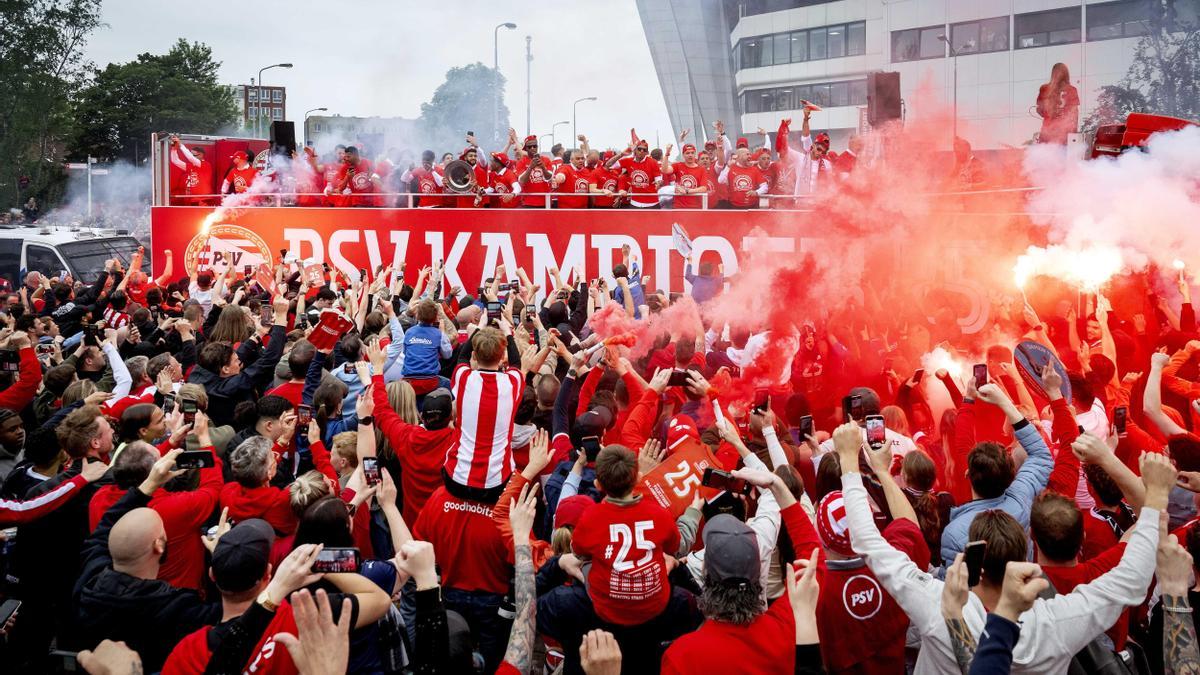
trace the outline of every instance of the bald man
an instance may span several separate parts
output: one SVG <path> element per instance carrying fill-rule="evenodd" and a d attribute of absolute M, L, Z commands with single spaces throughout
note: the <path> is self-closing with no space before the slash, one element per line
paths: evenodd
<path fill-rule="evenodd" d="M 183 637 L 201 627 L 221 621 L 221 603 L 205 603 L 196 591 L 176 588 L 156 578 L 167 551 L 167 536 L 161 517 L 148 506 L 153 494 L 173 477 L 184 472 L 172 470 L 180 450 L 175 450 L 156 462 L 148 477 L 136 488 L 131 489 L 107 511 L 83 548 L 83 570 L 75 586 L 73 627 L 63 639 L 67 649 L 92 649 L 103 639 L 123 641 L 141 655 L 146 672 L 160 671 L 169 652 Z M 145 443 L 137 441 L 126 448 L 137 450 Z"/>

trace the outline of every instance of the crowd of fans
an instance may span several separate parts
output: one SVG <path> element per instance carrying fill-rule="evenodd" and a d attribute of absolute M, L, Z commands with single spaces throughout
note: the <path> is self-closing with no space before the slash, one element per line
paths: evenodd
<path fill-rule="evenodd" d="M 1028 306 L 996 323 L 1058 355 L 1062 364 L 1023 378 L 1011 344 L 992 344 L 966 379 L 919 366 L 931 347 L 930 328 L 889 315 L 887 296 L 870 291 L 866 307 L 835 308 L 828 325 L 730 326 L 711 320 L 727 281 L 708 262 L 689 272 L 690 298 L 648 288 L 631 259 L 614 267 L 617 287 L 551 272 L 551 288 L 537 289 L 522 271 L 499 268 L 473 295 L 445 285 L 441 269 L 379 269 L 356 281 L 332 269 L 318 280 L 282 263 L 272 279 L 204 269 L 181 279 L 147 277 L 140 252 L 126 270 L 115 260 L 95 280 L 48 279 L 31 272 L 0 313 L 0 456 L 5 604 L 0 661 L 5 672 L 45 673 L 78 666 L 94 673 L 366 673 L 567 672 L 928 673 L 1195 672 L 1199 665 L 1191 603 L 1200 536 L 1193 493 L 1200 490 L 1200 342 L 1186 282 L 1181 308 L 1165 302 L 1122 316 L 1100 295 L 1083 307 L 1063 301 L 1045 322 Z M 642 327 L 692 302 L 695 320 L 669 320 L 660 334 L 600 335 L 616 319 Z M 968 338 L 947 332 L 936 339 L 965 361 Z"/>
<path fill-rule="evenodd" d="M 576 149 L 557 144 L 543 155 L 536 134 L 520 140 L 511 128 L 505 147 L 488 152 L 472 134 L 466 137 L 466 147 L 457 153 L 424 150 L 419 165 L 398 148 L 375 154 L 367 147 L 338 145 L 330 154 L 321 157 L 309 146 L 289 158 L 274 157 L 271 166 L 257 167 L 249 150 L 236 150 L 228 160 L 228 169 L 222 177 L 202 148 L 171 138 L 172 203 L 184 205 L 218 205 L 227 195 L 243 195 L 236 204 L 270 206 L 520 208 L 643 208 L 716 209 L 793 208 L 797 199 L 832 190 L 854 172 L 863 148 L 862 137 L 853 136 L 844 152 L 832 152 L 828 133 L 810 134 L 810 110 L 806 109 L 798 136 L 792 132 L 789 119 L 782 120 L 773 140 L 768 132 L 759 128 L 754 144 L 747 137 L 729 138 L 721 121 L 715 122 L 713 139 L 695 144 L 687 141 L 687 130 L 679 140 L 679 155 L 674 155 L 675 145 L 652 149 L 648 141 L 633 134 L 627 148 L 602 150 L 590 148 L 587 136 L 579 135 Z M 984 178 L 967 142 L 959 138 L 955 144 L 955 160 L 946 177 L 952 187 L 978 187 Z M 225 157 L 215 163 L 225 167 Z"/>

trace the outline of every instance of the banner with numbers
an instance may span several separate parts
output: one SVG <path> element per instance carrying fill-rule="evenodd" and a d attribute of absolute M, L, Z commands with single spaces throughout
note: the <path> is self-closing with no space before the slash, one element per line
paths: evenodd
<path fill-rule="evenodd" d="M 701 481 L 705 468 L 721 468 L 720 464 L 707 446 L 697 440 L 688 439 L 677 445 L 674 451 L 657 467 L 644 477 L 640 489 L 641 494 L 653 499 L 669 511 L 677 518 L 688 508 L 699 488 L 707 499 L 719 494 L 719 490 L 701 487 Z"/>

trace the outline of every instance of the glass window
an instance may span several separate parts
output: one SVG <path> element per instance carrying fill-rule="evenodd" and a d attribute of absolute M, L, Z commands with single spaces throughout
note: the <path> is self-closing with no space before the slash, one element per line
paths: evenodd
<path fill-rule="evenodd" d="M 21 249 L 22 239 L 0 239 L 0 277 L 7 280 L 10 288 L 18 288 L 23 281 L 17 281 L 21 265 Z"/>
<path fill-rule="evenodd" d="M 108 259 L 117 258 L 127 265 L 140 243 L 132 237 L 66 243 L 58 246 L 59 251 L 69 263 L 74 279 L 93 279 L 103 270 Z"/>
<path fill-rule="evenodd" d="M 951 27 L 951 39 L 954 51 L 960 54 L 976 53 L 979 51 L 980 39 L 980 26 L 979 22 L 968 22 L 970 23 L 956 24 Z"/>
<path fill-rule="evenodd" d="M 269 91 L 265 88 L 261 88 L 259 96 L 262 101 L 269 101 L 270 96 Z"/>
<path fill-rule="evenodd" d="M 946 33 L 943 26 L 922 29 L 920 39 L 920 54 L 922 59 L 931 58 L 945 57 L 945 48 L 943 42 L 938 38 Z"/>
<path fill-rule="evenodd" d="M 255 87 L 254 89 L 249 89 L 247 93 L 248 99 L 249 101 L 256 102 L 258 99 L 258 91 Z"/>
<path fill-rule="evenodd" d="M 272 115 L 272 109 L 268 107 L 261 107 L 260 110 L 263 117 L 267 119 L 270 119 Z"/>
<path fill-rule="evenodd" d="M 846 33 L 847 27 L 843 25 L 841 26 L 831 26 L 827 28 L 828 40 L 827 51 L 829 58 L 836 58 L 845 56 Z"/>
<path fill-rule="evenodd" d="M 1148 32 L 1149 22 L 1152 17 L 1152 6 L 1145 0 L 1124 0 L 1122 1 L 1088 6 L 1086 18 L 1087 26 L 1087 39 L 1092 40 L 1099 40 L 1138 36 Z"/>
<path fill-rule="evenodd" d="M 789 34 L 789 40 L 791 47 L 791 62 L 802 62 L 808 60 L 808 49 L 807 32 L 800 31 Z"/>
<path fill-rule="evenodd" d="M 809 31 L 809 56 L 810 60 L 818 60 L 828 58 L 827 45 L 827 29 L 823 27 L 815 29 Z"/>
<path fill-rule="evenodd" d="M 26 271 L 38 271 L 47 276 L 56 275 L 66 267 L 52 249 L 43 246 L 33 245 L 26 245 Z"/>
<path fill-rule="evenodd" d="M 283 116 L 283 112 L 282 108 L 272 108 L 272 118 L 276 120 L 282 120 Z"/>
<path fill-rule="evenodd" d="M 848 94 L 848 82 L 840 82 L 830 84 L 830 105 L 836 107 L 849 105 Z"/>
<path fill-rule="evenodd" d="M 774 64 L 773 55 L 773 37 L 769 35 L 756 38 L 762 42 L 761 53 L 761 57 L 760 66 L 769 66 Z"/>
<path fill-rule="evenodd" d="M 980 45 L 978 51 L 983 53 L 1009 50 L 1009 16 L 984 20 L 980 22 Z"/>
<path fill-rule="evenodd" d="M 815 84 L 811 86 L 811 96 L 810 101 L 822 107 L 827 107 L 831 106 L 830 99 L 830 84 Z"/>
<path fill-rule="evenodd" d="M 274 90 L 272 93 L 272 100 L 277 103 L 281 103 L 283 99 L 283 94 L 282 90 Z"/>
<path fill-rule="evenodd" d="M 866 29 L 865 22 L 849 23 L 846 44 L 846 53 L 848 56 L 853 55 L 860 55 L 865 53 Z"/>
<path fill-rule="evenodd" d="M 791 61 L 790 54 L 791 44 L 786 33 L 774 36 L 774 52 L 773 61 L 775 65 L 787 64 Z"/>
<path fill-rule="evenodd" d="M 247 110 L 248 117 L 256 117 L 258 113 L 258 106 L 249 106 Z"/>
<path fill-rule="evenodd" d="M 741 57 L 743 46 L 743 42 L 739 41 L 732 50 L 732 54 L 734 65 L 734 70 L 737 71 L 742 69 L 742 61 Z"/>
<path fill-rule="evenodd" d="M 756 37 L 746 39 L 742 41 L 742 56 L 741 60 L 743 68 L 752 68 L 761 66 L 762 42 L 761 38 Z"/>
<path fill-rule="evenodd" d="M 1014 20 L 1014 28 L 1016 36 L 1016 47 L 1020 49 L 1044 46 L 1054 44 L 1066 44 L 1079 42 L 1081 37 L 1081 7 L 1069 7 L 1061 9 L 1043 12 L 1015 15 Z"/>
<path fill-rule="evenodd" d="M 849 82 L 849 105 L 866 105 L 867 101 L 867 83 L 865 79 L 863 80 L 857 80 Z"/>

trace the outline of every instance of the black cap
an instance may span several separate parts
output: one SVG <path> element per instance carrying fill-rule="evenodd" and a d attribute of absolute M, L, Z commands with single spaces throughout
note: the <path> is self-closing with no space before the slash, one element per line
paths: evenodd
<path fill-rule="evenodd" d="M 275 536 L 272 526 L 262 519 L 250 519 L 237 524 L 219 539 L 212 556 L 212 572 L 214 581 L 220 590 L 227 593 L 240 593 L 251 589 L 265 577 Z"/>
<path fill-rule="evenodd" d="M 421 416 L 442 419 L 452 416 L 453 411 L 453 397 L 449 389 L 443 387 L 439 387 L 425 395 L 421 408 Z"/>

